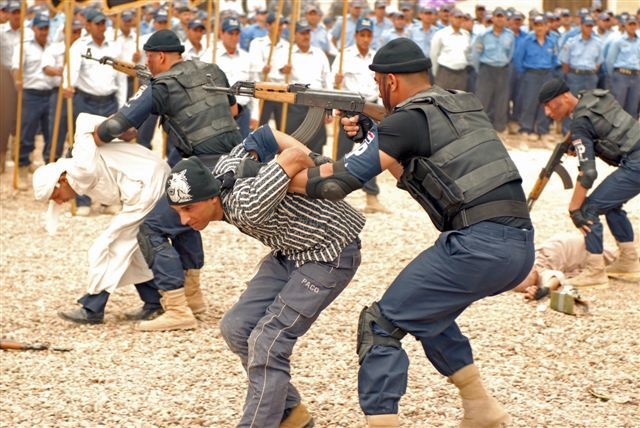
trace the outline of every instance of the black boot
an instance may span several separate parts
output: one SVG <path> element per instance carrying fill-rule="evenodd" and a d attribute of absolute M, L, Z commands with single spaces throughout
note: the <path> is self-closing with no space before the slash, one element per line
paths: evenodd
<path fill-rule="evenodd" d="M 59 317 L 67 321 L 73 322 L 79 324 L 102 324 L 104 320 L 104 313 L 95 313 L 88 310 L 83 307 L 68 311 L 59 311 L 58 314 Z"/>
<path fill-rule="evenodd" d="M 137 309 L 125 312 L 124 314 L 126 319 L 135 321 L 146 320 L 150 320 L 154 319 L 163 313 L 164 311 L 161 306 L 159 307 L 147 307 L 147 303 L 141 307 Z"/>

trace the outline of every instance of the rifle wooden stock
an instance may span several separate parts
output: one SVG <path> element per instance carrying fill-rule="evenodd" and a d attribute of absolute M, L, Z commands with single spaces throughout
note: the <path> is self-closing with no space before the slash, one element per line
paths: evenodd
<path fill-rule="evenodd" d="M 113 60 L 112 66 L 115 70 L 123 73 L 126 74 L 131 77 L 137 77 L 137 73 L 134 64 L 118 60 Z"/>

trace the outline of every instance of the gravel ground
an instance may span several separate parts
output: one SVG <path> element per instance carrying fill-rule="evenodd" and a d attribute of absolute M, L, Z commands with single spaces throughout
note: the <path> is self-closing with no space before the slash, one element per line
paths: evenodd
<path fill-rule="evenodd" d="M 39 351 L 1 351 L 0 426 L 234 426 L 241 410 L 246 386 L 245 375 L 235 356 L 226 347 L 217 328 L 223 312 L 234 303 L 266 248 L 226 224 L 211 225 L 203 234 L 207 257 L 201 278 L 212 309 L 202 318 L 196 331 L 139 334 L 121 313 L 140 304 L 133 287 L 120 288 L 110 299 L 104 326 L 76 326 L 58 319 L 55 311 L 71 307 L 84 290 L 87 247 L 111 219 L 101 214 L 85 218 L 63 217 L 57 236 L 48 237 L 42 225 L 44 206 L 33 201 L 32 192 L 15 194 L 10 188 L 11 168 L 1 178 L 0 336 L 28 343 L 50 342 L 53 346 L 72 347 L 71 352 Z M 472 340 L 476 360 L 490 389 L 512 414 L 514 427 L 631 427 L 640 425 L 640 357 L 638 284 L 613 280 L 609 289 L 584 293 L 591 303 L 591 315 L 575 318 L 547 309 L 548 300 L 540 304 L 524 303 L 520 294 L 507 293 L 475 303 L 459 318 L 460 327 Z M 359 309 L 377 299 L 409 260 L 433 242 L 438 235 L 426 216 L 406 193 L 397 190 L 390 175 L 380 177 L 382 203 L 394 209 L 391 215 L 370 215 L 363 233 L 363 263 L 349 287 L 322 315 L 308 334 L 299 341 L 292 358 L 293 378 L 319 427 L 362 427 L 365 423 L 357 402 L 357 360 L 355 352 L 355 334 Z M 427 361 L 417 341 L 407 339 L 402 342 L 411 359 L 408 391 L 401 401 L 401 419 L 406 427 L 455 427 L 462 413 L 456 391 Z M 559 232 L 574 229 L 565 211 L 571 192 L 563 191 L 558 177 L 553 177 L 533 211 L 537 242 Z M 525 190 L 529 192 L 549 150 L 511 151 L 524 179 Z M 638 197 L 626 206 L 638 232 L 640 202 Z M 357 192 L 348 199 L 357 208 L 364 207 L 364 193 Z M 600 179 L 611 170 L 599 162 Z M 572 159 L 566 162 L 573 176 L 576 162 Z"/>

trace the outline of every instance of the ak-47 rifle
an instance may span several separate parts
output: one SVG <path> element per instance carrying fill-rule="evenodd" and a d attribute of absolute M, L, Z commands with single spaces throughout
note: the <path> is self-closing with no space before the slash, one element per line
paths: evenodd
<path fill-rule="evenodd" d="M 322 125 L 325 112 L 329 112 L 333 109 L 340 110 L 350 115 L 361 113 L 378 122 L 382 120 L 386 114 L 384 107 L 371 103 L 367 103 L 362 95 L 353 92 L 310 89 L 308 84 L 286 84 L 266 82 L 238 81 L 229 88 L 216 86 L 211 78 L 210 84 L 204 86 L 204 90 L 238 96 L 247 96 L 268 101 L 281 102 L 302 105 L 310 107 L 309 112 L 304 121 L 292 136 L 304 143 L 314 136 L 318 129 Z"/>
<path fill-rule="evenodd" d="M 115 70 L 126 74 L 131 77 L 137 77 L 142 82 L 148 82 L 153 76 L 146 66 L 131 63 L 117 59 L 108 56 L 104 56 L 100 58 L 93 57 L 90 48 L 88 48 L 85 54 L 80 56 L 86 59 L 96 61 L 102 64 L 111 66 Z"/>
<path fill-rule="evenodd" d="M 570 135 L 568 133 L 561 142 L 556 145 L 547 163 L 540 173 L 536 182 L 527 199 L 527 206 L 530 213 L 534 204 L 541 194 L 553 173 L 556 172 L 560 177 L 563 183 L 564 189 L 569 189 L 573 187 L 571 178 L 567 171 L 562 165 L 562 158 L 568 150 L 570 146 Z"/>

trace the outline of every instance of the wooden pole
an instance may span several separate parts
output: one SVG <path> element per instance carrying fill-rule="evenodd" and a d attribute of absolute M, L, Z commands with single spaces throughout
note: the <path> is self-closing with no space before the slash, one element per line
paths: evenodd
<path fill-rule="evenodd" d="M 213 0 L 207 0 L 207 10 L 206 33 L 206 47 L 208 48 L 210 47 L 211 39 L 211 32 L 212 30 L 211 25 L 211 21 L 213 13 Z M 215 63 L 215 54 L 214 54 L 212 59 L 212 63 Z"/>
<path fill-rule="evenodd" d="M 287 64 L 291 64 L 293 47 L 295 43 L 295 29 L 299 14 L 300 10 L 300 0 L 293 0 L 293 4 L 290 22 L 289 41 L 289 47 Z M 288 103 L 283 103 L 283 106 L 281 116 L 281 132 L 286 132 L 286 126 L 288 110 Z M 291 79 L 291 74 L 292 70 L 289 74 L 285 75 L 285 83 L 289 83 Z"/>
<path fill-rule="evenodd" d="M 23 88 L 21 87 L 17 95 L 17 109 L 16 132 L 14 140 L 14 160 L 13 183 L 13 188 L 18 189 L 18 179 L 20 147 L 21 140 L 22 116 L 23 94 Z M 23 72 L 24 50 L 24 24 L 26 12 L 26 2 L 22 1 L 20 4 L 20 34 L 19 57 L 18 80 L 23 83 Z"/>
<path fill-rule="evenodd" d="M 118 13 L 116 15 L 116 21 L 114 27 L 114 41 L 117 41 L 119 34 L 120 27 L 121 23 L 121 15 L 122 14 Z"/>
<path fill-rule="evenodd" d="M 63 78 L 61 75 L 61 81 L 57 93 L 56 107 L 54 117 L 54 123 L 52 133 L 52 137 L 49 158 L 48 162 L 50 163 L 55 161 L 60 124 L 60 120 L 62 107 L 63 89 Z"/>
<path fill-rule="evenodd" d="M 216 63 L 217 47 L 218 36 L 220 28 L 220 0 L 216 1 L 214 12 L 215 14 L 215 25 L 214 23 L 212 42 L 213 43 L 212 50 L 212 63 L 214 64 Z"/>
<path fill-rule="evenodd" d="M 136 48 L 136 54 L 140 49 L 139 43 L 140 45 L 140 33 L 141 29 L 142 11 L 142 5 L 136 9 L 136 36 L 135 40 Z M 139 78 L 135 75 L 133 83 L 133 94 L 137 93 L 139 86 Z"/>
<path fill-rule="evenodd" d="M 66 0 L 66 7 L 65 16 L 66 20 L 65 33 L 65 53 L 64 57 L 66 72 L 66 86 L 71 87 L 70 49 L 71 45 L 74 0 Z M 73 148 L 74 137 L 73 105 L 73 98 L 67 98 L 66 102 L 67 112 L 67 134 L 69 151 Z M 75 217 L 77 210 L 76 201 L 74 197 L 71 201 L 71 214 Z"/>
<path fill-rule="evenodd" d="M 271 65 L 272 56 L 275 46 L 279 40 L 279 32 L 280 20 L 284 4 L 284 0 L 278 0 L 277 10 L 275 25 L 270 33 L 270 38 L 271 44 L 266 65 Z M 259 102 L 258 118 L 260 118 L 263 109 L 264 101 L 262 98 Z M 268 82 L 268 73 L 263 73 L 263 82 Z"/>
<path fill-rule="evenodd" d="M 340 51 L 338 73 L 342 75 L 343 69 L 343 62 L 346 34 L 346 26 L 348 7 L 348 0 L 343 0 L 343 16 L 341 32 L 340 45 Z M 335 160 L 337 160 L 339 138 L 340 127 L 339 129 L 340 119 L 336 115 L 333 122 L 333 135 L 332 158 Z M 335 88 L 339 91 L 342 87 L 342 82 Z"/>

